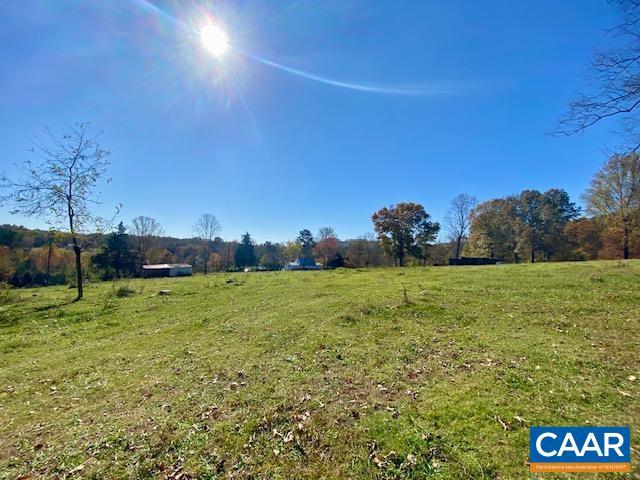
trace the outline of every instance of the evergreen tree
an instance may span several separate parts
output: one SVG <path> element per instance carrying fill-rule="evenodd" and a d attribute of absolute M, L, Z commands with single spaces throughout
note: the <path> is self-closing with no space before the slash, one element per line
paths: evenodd
<path fill-rule="evenodd" d="M 236 250 L 235 255 L 235 263 L 236 267 L 246 267 L 255 266 L 257 262 L 254 247 L 253 241 L 249 233 L 247 231 L 242 237 L 241 241 Z"/>
<path fill-rule="evenodd" d="M 108 234 L 105 244 L 100 252 L 93 257 L 92 261 L 95 266 L 102 270 L 103 274 L 103 279 L 118 278 L 125 276 L 133 276 L 136 271 L 137 257 L 136 252 L 129 248 L 129 239 L 124 226 L 122 222 L 120 222 L 115 233 Z"/>
<path fill-rule="evenodd" d="M 299 235 L 296 240 L 301 246 L 302 255 L 306 257 L 311 256 L 316 243 L 310 230 L 304 229 L 299 232 Z"/>

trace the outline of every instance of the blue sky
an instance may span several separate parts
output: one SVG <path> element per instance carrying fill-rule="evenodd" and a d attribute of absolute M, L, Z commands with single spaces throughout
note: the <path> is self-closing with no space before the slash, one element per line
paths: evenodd
<path fill-rule="evenodd" d="M 0 169 L 11 175 L 14 163 L 27 158 L 30 139 L 41 133 L 43 124 L 58 130 L 68 123 L 87 120 L 103 131 L 102 144 L 112 152 L 111 183 L 101 188 L 104 214 L 122 202 L 121 218 L 125 223 L 138 214 L 156 217 L 169 235 L 192 236 L 192 225 L 201 213 L 214 213 L 223 225 L 222 237 L 231 239 L 248 230 L 259 241 L 293 239 L 300 229 L 331 225 L 342 239 L 371 232 L 371 213 L 383 206 L 402 201 L 421 202 L 437 221 L 442 219 L 453 196 L 464 191 L 485 200 L 527 189 L 565 188 L 576 202 L 615 141 L 614 125 L 604 125 L 572 139 L 549 136 L 572 94 L 587 87 L 586 67 L 595 47 L 608 44 L 603 30 L 616 24 L 615 8 L 603 0 L 515 2 L 511 1 L 372 1 L 368 0 L 191 2 L 153 1 L 166 15 L 139 0 L 106 2 L 99 0 L 20 0 L 0 3 Z M 204 51 L 196 34 L 209 14 L 225 27 L 232 47 L 220 60 Z M 267 65 L 256 58 L 345 83 L 421 90 L 419 95 L 360 91 L 319 82 Z M 44 226 L 40 221 L 11 216 L 5 207 L 0 208 L 0 222 Z"/>

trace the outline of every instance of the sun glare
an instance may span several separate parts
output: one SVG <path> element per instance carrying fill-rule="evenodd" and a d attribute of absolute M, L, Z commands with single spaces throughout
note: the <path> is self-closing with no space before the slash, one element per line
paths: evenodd
<path fill-rule="evenodd" d="M 217 57 L 220 57 L 224 54 L 228 47 L 228 39 L 226 33 L 219 27 L 212 23 L 205 25 L 200 32 L 200 38 L 203 46 L 208 52 Z"/>

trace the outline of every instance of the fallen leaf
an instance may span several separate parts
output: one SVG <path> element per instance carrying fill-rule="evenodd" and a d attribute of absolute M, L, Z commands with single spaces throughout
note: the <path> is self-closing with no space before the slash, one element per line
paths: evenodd
<path fill-rule="evenodd" d="M 509 424 L 502 419 L 498 416 L 497 415 L 493 418 L 502 426 L 503 430 L 509 430 L 510 427 Z"/>

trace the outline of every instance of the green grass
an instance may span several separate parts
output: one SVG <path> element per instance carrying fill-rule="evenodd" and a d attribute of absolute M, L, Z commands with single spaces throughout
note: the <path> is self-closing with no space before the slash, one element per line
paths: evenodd
<path fill-rule="evenodd" d="M 172 279 L 133 280 L 124 284 L 103 283 L 87 286 L 85 299 L 73 304 L 74 290 L 58 287 L 12 291 L 0 305 L 0 478 L 64 477 L 105 478 L 209 478 L 330 479 L 364 478 L 505 479 L 528 478 L 528 425 L 631 425 L 635 475 L 640 475 L 638 455 L 640 435 L 640 380 L 630 381 L 628 376 L 640 377 L 640 261 L 496 266 L 224 274 Z"/>

